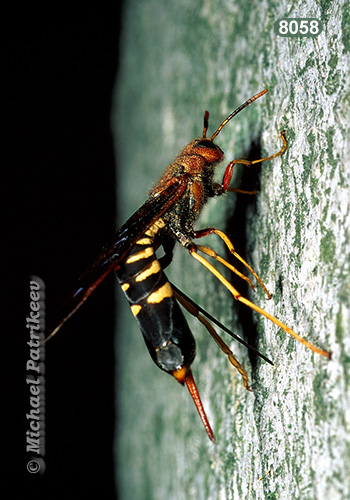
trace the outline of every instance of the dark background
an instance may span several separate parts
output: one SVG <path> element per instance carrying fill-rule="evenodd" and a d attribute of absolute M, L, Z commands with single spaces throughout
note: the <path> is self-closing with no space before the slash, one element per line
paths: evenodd
<path fill-rule="evenodd" d="M 9 43 L 6 64 L 6 106 L 10 116 L 6 138 L 11 154 L 10 168 L 16 188 L 16 201 L 8 202 L 8 210 L 19 203 L 21 216 L 21 269 L 26 283 L 24 296 L 25 314 L 19 319 L 20 331 L 16 333 L 20 358 L 19 369 L 12 369 L 11 383 L 22 391 L 11 408 L 9 433 L 13 432 L 20 447 L 13 446 L 15 458 L 11 466 L 15 491 L 25 486 L 25 498 L 31 498 L 32 493 L 38 498 L 83 498 L 89 495 L 105 499 L 116 498 L 113 453 L 114 426 L 116 418 L 113 331 L 115 314 L 114 295 L 115 277 L 111 276 L 98 288 L 83 307 L 46 346 L 46 437 L 45 472 L 42 476 L 30 474 L 25 469 L 30 456 L 25 452 L 27 423 L 25 416 L 29 408 L 29 391 L 25 381 L 25 363 L 29 356 L 29 332 L 25 327 L 25 315 L 29 313 L 29 275 L 37 275 L 44 281 L 47 324 L 77 278 L 98 254 L 105 242 L 109 241 L 115 229 L 116 207 L 115 163 L 111 127 L 112 96 L 117 74 L 121 23 L 120 12 L 110 10 L 109 16 L 86 23 L 68 24 L 57 27 L 17 33 Z"/>

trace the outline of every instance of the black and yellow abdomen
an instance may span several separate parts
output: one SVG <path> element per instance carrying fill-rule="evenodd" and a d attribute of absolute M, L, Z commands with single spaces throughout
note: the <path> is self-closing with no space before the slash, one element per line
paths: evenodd
<path fill-rule="evenodd" d="M 175 298 L 170 284 L 155 254 L 154 241 L 157 234 L 165 225 L 162 219 L 158 219 L 137 241 L 125 258 L 117 272 L 117 276 L 123 291 L 130 304 L 131 310 L 139 325 L 149 351 L 155 363 L 163 370 L 173 375 L 181 382 L 182 377 L 178 373 L 185 373 L 195 358 L 195 341 L 184 316 Z"/>

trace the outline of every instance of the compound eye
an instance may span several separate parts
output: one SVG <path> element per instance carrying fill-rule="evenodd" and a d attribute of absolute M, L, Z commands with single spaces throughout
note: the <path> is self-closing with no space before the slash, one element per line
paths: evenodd
<path fill-rule="evenodd" d="M 213 149 L 217 149 L 217 147 L 213 142 L 209 140 L 203 139 L 204 140 L 199 140 L 196 144 L 197 146 L 209 148 Z"/>

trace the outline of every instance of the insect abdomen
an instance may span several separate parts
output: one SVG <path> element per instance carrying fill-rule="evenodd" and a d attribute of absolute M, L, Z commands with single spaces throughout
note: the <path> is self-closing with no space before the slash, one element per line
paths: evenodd
<path fill-rule="evenodd" d="M 181 310 L 173 295 L 171 286 L 155 254 L 154 245 L 154 239 L 159 230 L 163 227 L 161 219 L 139 238 L 139 239 L 127 255 L 117 273 L 117 277 L 128 300 L 133 314 L 137 321 L 153 360 L 162 370 L 172 374 L 184 367 L 189 367 L 195 356 L 195 341 Z"/>

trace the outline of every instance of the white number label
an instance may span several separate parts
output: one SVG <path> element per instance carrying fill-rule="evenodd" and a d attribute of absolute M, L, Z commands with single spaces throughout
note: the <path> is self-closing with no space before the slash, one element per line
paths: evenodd
<path fill-rule="evenodd" d="M 283 37 L 316 37 L 321 33 L 322 29 L 322 24 L 319 20 L 312 18 L 284 18 L 276 21 L 274 26 L 276 34 Z"/>

